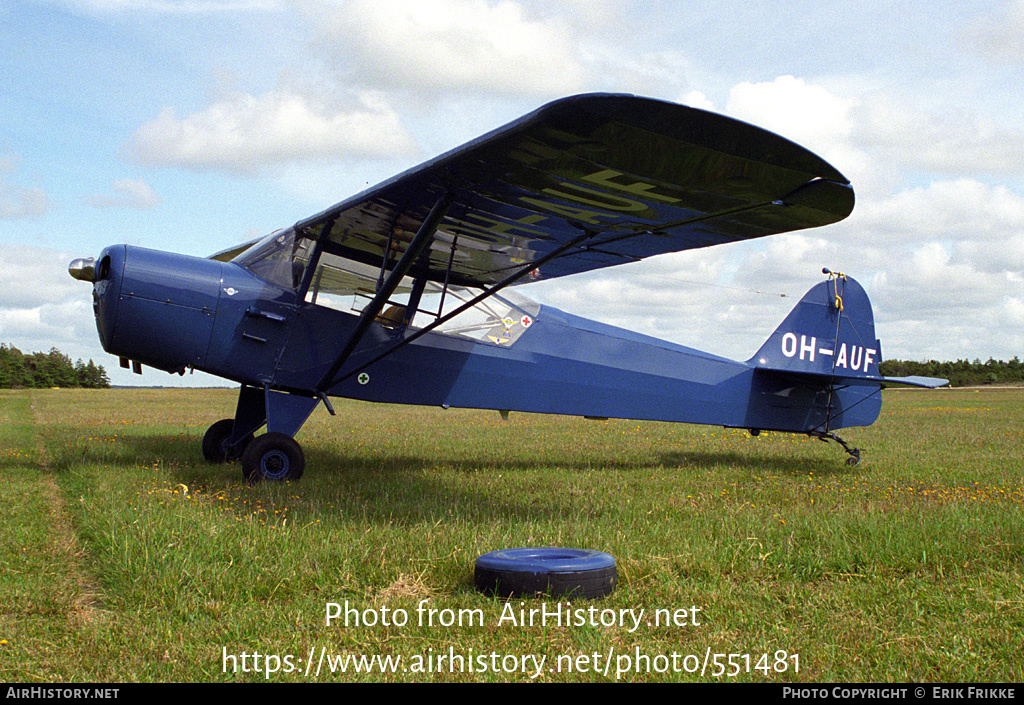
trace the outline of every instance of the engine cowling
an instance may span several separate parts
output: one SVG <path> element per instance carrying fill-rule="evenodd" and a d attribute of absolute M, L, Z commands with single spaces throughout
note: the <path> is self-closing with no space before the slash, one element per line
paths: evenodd
<path fill-rule="evenodd" d="M 107 352 L 165 371 L 180 372 L 190 367 L 201 368 L 205 363 L 216 314 L 224 262 L 123 245 L 105 248 L 94 266 L 93 287 L 94 311 L 101 343 Z"/>

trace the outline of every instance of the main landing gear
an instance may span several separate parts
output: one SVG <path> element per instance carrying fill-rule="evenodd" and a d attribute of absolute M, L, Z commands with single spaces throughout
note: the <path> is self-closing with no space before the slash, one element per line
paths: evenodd
<path fill-rule="evenodd" d="M 295 480 L 302 476 L 305 464 L 303 451 L 294 437 L 320 400 L 320 397 L 310 397 L 263 388 L 244 385 L 240 390 L 235 419 L 222 419 L 209 427 L 202 441 L 203 456 L 211 463 L 241 461 L 243 475 L 249 482 Z M 258 436 L 254 434 L 265 424 L 268 432 Z"/>
<path fill-rule="evenodd" d="M 251 483 L 267 480 L 275 481 L 288 480 L 297 480 L 302 476 L 305 464 L 304 455 L 300 445 L 291 437 L 281 432 L 269 432 L 256 437 L 251 433 L 233 445 L 230 441 L 234 426 L 234 419 L 224 419 L 211 425 L 204 436 L 202 444 L 203 455 L 208 462 L 218 463 L 241 461 L 243 475 Z"/>

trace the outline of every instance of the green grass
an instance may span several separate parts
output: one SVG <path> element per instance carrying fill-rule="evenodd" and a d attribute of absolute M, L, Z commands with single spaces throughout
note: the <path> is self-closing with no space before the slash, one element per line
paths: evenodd
<path fill-rule="evenodd" d="M 236 395 L 228 390 L 49 390 L 0 393 L 0 500 L 0 679 L 7 681 L 259 681 L 268 677 L 252 667 L 293 664 L 300 672 L 270 674 L 274 681 L 529 681 L 535 662 L 522 669 L 522 656 L 546 657 L 538 681 L 590 681 L 623 680 L 1020 682 L 1024 677 L 1021 635 L 1024 631 L 1024 392 L 1017 390 L 886 391 L 883 416 L 874 426 L 842 434 L 865 451 L 862 465 L 847 468 L 841 448 L 802 437 L 748 434 L 716 428 L 513 414 L 506 423 L 495 413 L 336 402 L 336 419 L 318 409 L 299 435 L 308 459 L 306 476 L 298 483 L 246 485 L 238 465 L 210 466 L 202 461 L 198 442 L 209 423 L 232 414 Z M 484 551 L 522 545 L 581 546 L 613 553 L 621 582 L 612 596 L 570 608 L 646 611 L 642 627 L 498 623 L 505 610 L 554 608 L 559 599 L 497 600 L 472 589 L 473 561 Z M 324 654 L 402 657 L 397 672 L 304 674 L 311 650 L 316 661 Z M 709 654 L 742 654 L 736 676 L 688 673 Z M 325 622 L 327 604 L 346 604 L 374 626 Z M 646 626 L 654 610 L 700 609 L 675 625 Z M 420 624 L 419 607 L 433 609 L 434 624 Z M 429 656 L 435 673 L 411 670 Z M 380 624 L 404 610 L 406 624 Z M 453 651 L 467 660 L 450 668 L 446 658 Z"/>

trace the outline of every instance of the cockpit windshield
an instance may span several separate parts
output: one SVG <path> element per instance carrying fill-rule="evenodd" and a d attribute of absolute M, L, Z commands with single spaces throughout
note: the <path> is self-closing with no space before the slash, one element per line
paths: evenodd
<path fill-rule="evenodd" d="M 231 260 L 262 278 L 288 289 L 296 289 L 301 283 L 314 241 L 306 237 L 297 237 L 294 228 L 273 232 Z"/>

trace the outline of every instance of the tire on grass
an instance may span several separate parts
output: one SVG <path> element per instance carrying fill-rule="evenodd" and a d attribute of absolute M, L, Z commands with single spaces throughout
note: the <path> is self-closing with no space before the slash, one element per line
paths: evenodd
<path fill-rule="evenodd" d="M 302 476 L 304 469 L 304 455 L 299 444 L 291 437 L 285 434 L 276 432 L 269 432 L 255 438 L 241 455 L 243 476 L 251 483 L 262 481 L 296 481 Z"/>
<path fill-rule="evenodd" d="M 238 460 L 248 445 L 254 438 L 253 434 L 249 434 L 235 449 L 229 450 L 225 445 L 233 432 L 234 420 L 229 418 L 218 421 L 211 425 L 205 434 L 202 441 L 202 450 L 204 457 L 208 462 L 216 464 Z"/>
<path fill-rule="evenodd" d="M 611 594 L 617 583 L 617 571 L 614 557 L 607 553 L 588 549 L 551 547 L 503 549 L 487 553 L 477 558 L 474 573 L 474 582 L 477 589 L 501 597 L 543 594 L 556 597 L 597 598 Z"/>

